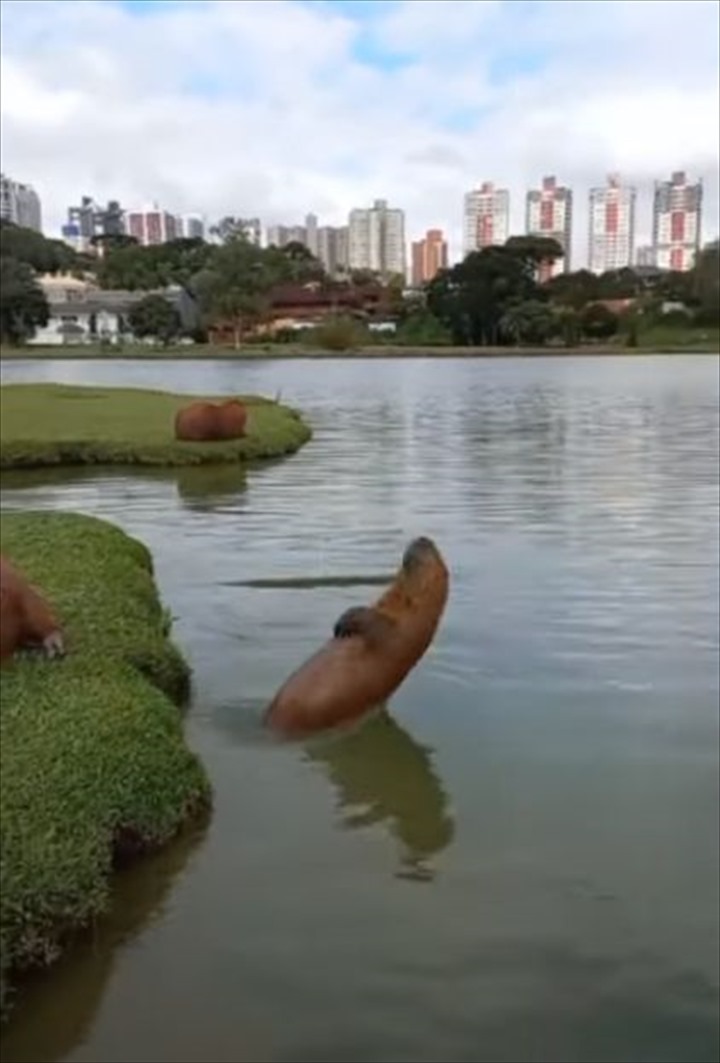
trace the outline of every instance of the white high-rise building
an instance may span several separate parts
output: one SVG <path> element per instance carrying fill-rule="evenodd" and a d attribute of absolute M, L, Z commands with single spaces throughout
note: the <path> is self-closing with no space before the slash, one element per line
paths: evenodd
<path fill-rule="evenodd" d="M 542 283 L 560 272 L 570 272 L 572 228 L 572 192 L 569 188 L 558 186 L 554 176 L 543 177 L 541 188 L 528 191 L 526 199 L 526 233 L 533 236 L 551 238 L 557 241 L 564 250 L 564 257 L 554 262 L 541 263 L 538 280 Z"/>
<path fill-rule="evenodd" d="M 622 184 L 619 175 L 613 174 L 608 177 L 606 186 L 591 189 L 589 200 L 589 240 L 588 264 L 591 271 L 597 273 L 631 267 L 634 260 L 636 191 L 634 187 Z"/>
<path fill-rule="evenodd" d="M 700 180 L 693 184 L 688 183 L 685 172 L 677 171 L 672 174 L 670 181 L 655 182 L 653 206 L 653 231 L 652 242 L 655 267 L 677 271 L 687 271 L 693 267 L 695 256 L 700 248 L 702 212 L 702 184 Z"/>
<path fill-rule="evenodd" d="M 466 193 L 464 201 L 463 248 L 464 254 L 494 245 L 502 245 L 507 241 L 509 234 L 509 191 L 505 189 L 497 189 L 492 182 L 483 182 L 479 188 Z"/>
<path fill-rule="evenodd" d="M 348 265 L 351 270 L 371 270 L 386 276 L 394 274 L 406 275 L 405 226 L 404 212 L 400 209 L 388 207 L 386 200 L 376 200 L 371 209 L 356 209 L 350 212 L 348 231 Z"/>
<path fill-rule="evenodd" d="M 183 214 L 179 219 L 177 229 L 179 235 L 187 239 L 205 239 L 205 223 L 203 217 L 198 214 Z"/>
<path fill-rule="evenodd" d="M 40 199 L 36 191 L 30 185 L 19 183 L 0 173 L 0 218 L 20 226 L 42 232 L 42 216 Z"/>

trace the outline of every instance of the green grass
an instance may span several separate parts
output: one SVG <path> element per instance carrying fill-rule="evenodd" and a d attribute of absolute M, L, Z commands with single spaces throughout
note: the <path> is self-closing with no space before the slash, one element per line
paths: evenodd
<path fill-rule="evenodd" d="M 0 520 L 0 548 L 42 589 L 57 611 L 67 636 L 69 653 L 63 660 L 15 659 L 0 672 L 0 1009 L 6 1017 L 9 978 L 28 967 L 52 963 L 71 934 L 109 907 L 111 870 L 118 860 L 164 844 L 194 815 L 210 806 L 210 787 L 201 765 L 185 745 L 179 708 L 189 689 L 190 671 L 169 637 L 169 621 L 157 595 L 150 554 L 144 546 L 111 524 L 83 515 L 56 513 L 5 513 Z"/>
<path fill-rule="evenodd" d="M 311 432 L 297 412 L 274 401 L 254 396 L 240 396 L 248 407 L 247 435 L 244 439 L 214 443 L 188 443 L 175 441 L 173 417 L 178 409 L 196 397 L 143 389 L 42 384 L 11 384 L 0 387 L 0 468 L 98 464 L 178 466 L 214 462 L 246 461 L 279 457 L 295 451 L 310 438 Z"/>
<path fill-rule="evenodd" d="M 659 324 L 640 330 L 638 338 L 638 349 L 644 353 L 656 350 L 660 352 L 673 351 L 694 353 L 720 353 L 720 328 L 716 326 L 671 326 Z"/>

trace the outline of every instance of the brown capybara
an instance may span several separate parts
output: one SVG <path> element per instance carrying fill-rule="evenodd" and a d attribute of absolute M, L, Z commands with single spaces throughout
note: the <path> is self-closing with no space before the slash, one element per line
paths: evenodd
<path fill-rule="evenodd" d="M 196 402 L 179 410 L 175 418 L 175 435 L 178 440 L 202 442 L 238 439 L 244 437 L 247 418 L 247 410 L 244 404 L 237 399 L 230 399 L 220 403 Z"/>
<path fill-rule="evenodd" d="M 392 583 L 373 606 L 349 608 L 336 622 L 333 636 L 283 684 L 266 711 L 265 721 L 271 728 L 288 736 L 308 734 L 354 720 L 386 701 L 424 654 L 433 638 L 445 608 L 449 589 L 449 574 L 440 552 L 430 538 L 420 537 L 411 542 L 404 552 L 402 563 Z"/>
<path fill-rule="evenodd" d="M 58 622 L 49 606 L 38 590 L 30 584 L 24 575 L 5 557 L 0 554 L 0 661 L 7 661 L 20 649 L 40 649 L 48 657 L 61 656 L 65 654 L 64 638 Z"/>

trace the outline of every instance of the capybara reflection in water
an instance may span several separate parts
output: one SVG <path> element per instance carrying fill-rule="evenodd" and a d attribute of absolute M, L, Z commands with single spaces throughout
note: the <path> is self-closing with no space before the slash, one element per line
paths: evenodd
<path fill-rule="evenodd" d="M 8 661 L 19 649 L 40 649 L 47 657 L 62 656 L 65 652 L 64 639 L 58 623 L 49 606 L 38 590 L 30 584 L 24 575 L 5 557 L 0 554 L 0 661 Z"/>
<path fill-rule="evenodd" d="M 237 399 L 230 399 L 221 403 L 196 402 L 179 410 L 175 418 L 175 435 L 178 440 L 200 442 L 230 440 L 244 437 L 247 418 L 247 410 L 244 404 Z"/>
<path fill-rule="evenodd" d="M 394 581 L 372 606 L 349 608 L 337 621 L 331 638 L 284 683 L 267 709 L 265 719 L 269 726 L 287 735 L 307 734 L 354 720 L 387 700 L 423 655 L 432 641 L 445 608 L 449 589 L 449 574 L 440 552 L 430 538 L 420 537 L 409 543 Z"/>

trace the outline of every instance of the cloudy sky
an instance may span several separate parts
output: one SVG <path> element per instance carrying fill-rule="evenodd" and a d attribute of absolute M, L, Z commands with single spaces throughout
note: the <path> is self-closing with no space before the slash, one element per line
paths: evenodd
<path fill-rule="evenodd" d="M 681 168 L 705 181 L 705 239 L 718 234 L 719 94 L 718 90 L 718 0 L 302 0 L 2 0 L 1 148 L 4 173 L 35 185 L 42 197 L 46 231 L 57 232 L 68 207 L 84 193 L 136 207 L 157 202 L 173 212 L 200 212 L 211 220 L 224 213 L 261 217 L 264 224 L 299 222 L 311 210 L 326 224 L 343 224 L 350 209 L 381 197 L 405 210 L 408 240 L 434 225 L 447 229 L 453 254 L 460 253 L 463 192 L 487 179 L 510 189 L 512 230 L 522 231 L 525 189 L 551 172 L 575 190 L 574 266 L 585 265 L 588 189 L 614 170 L 638 186 L 638 243 L 649 238 L 651 182 Z"/>

